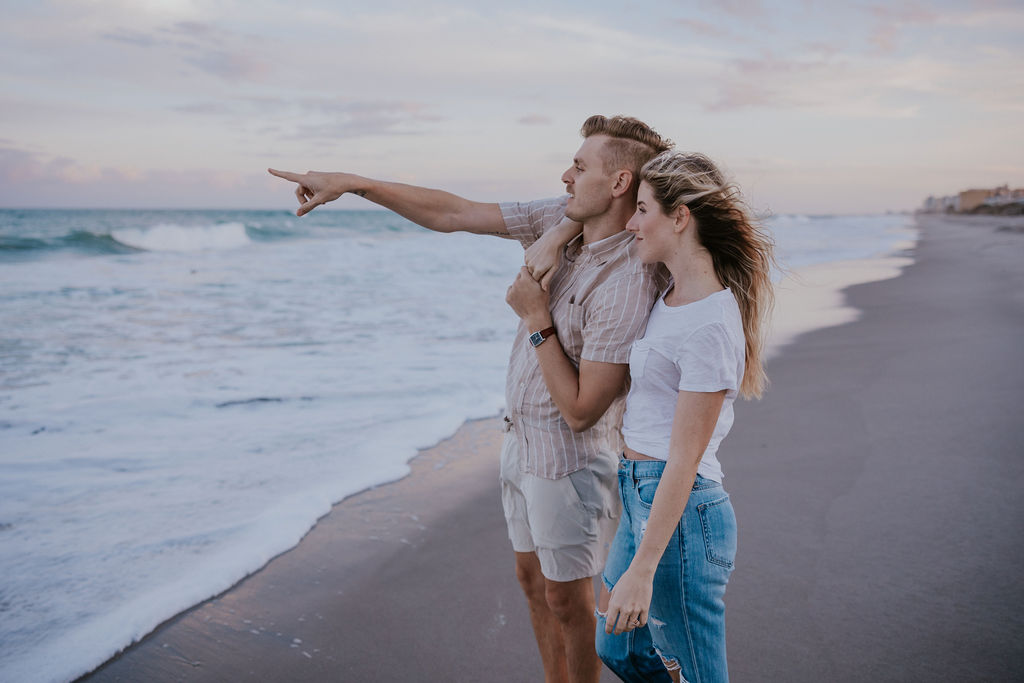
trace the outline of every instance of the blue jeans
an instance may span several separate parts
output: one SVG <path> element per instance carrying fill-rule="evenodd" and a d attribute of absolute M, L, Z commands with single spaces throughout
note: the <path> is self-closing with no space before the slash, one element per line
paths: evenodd
<path fill-rule="evenodd" d="M 735 559 L 737 540 L 735 515 L 727 494 L 720 483 L 698 476 L 689 497 L 685 511 L 665 550 L 655 574 L 648 623 L 649 637 L 666 667 L 679 670 L 683 680 L 689 683 L 720 683 L 728 680 L 725 632 L 724 593 Z M 603 574 L 605 584 L 610 590 L 629 566 L 646 528 L 654 496 L 666 463 L 660 461 L 622 459 L 618 471 L 623 510 L 618 529 Z M 640 630 L 633 630 L 633 642 L 604 634 L 604 619 L 599 619 L 596 642 L 598 653 L 607 666 L 626 682 L 654 680 L 649 673 L 636 665 L 650 669 L 650 660 L 638 652 L 647 636 Z"/>

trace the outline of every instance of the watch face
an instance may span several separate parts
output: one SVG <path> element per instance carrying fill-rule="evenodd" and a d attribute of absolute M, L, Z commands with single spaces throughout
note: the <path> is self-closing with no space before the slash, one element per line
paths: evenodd
<path fill-rule="evenodd" d="M 538 331 L 531 334 L 529 338 L 531 344 L 535 347 L 539 346 L 544 340 L 544 338 L 541 332 Z"/>

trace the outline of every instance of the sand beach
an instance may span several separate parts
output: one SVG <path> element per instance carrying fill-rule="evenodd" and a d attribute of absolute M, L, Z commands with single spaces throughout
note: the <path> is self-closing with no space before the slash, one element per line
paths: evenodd
<path fill-rule="evenodd" d="M 919 216 L 920 240 L 901 260 L 820 269 L 780 296 L 780 319 L 806 316 L 830 326 L 802 333 L 800 324 L 780 323 L 778 349 L 767 368 L 773 384 L 762 402 L 737 402 L 735 426 L 720 452 L 740 528 L 738 563 L 727 593 L 730 673 L 733 681 L 1003 681 L 1024 676 L 1024 584 L 1019 580 L 1024 522 L 1019 486 L 1024 476 L 1024 365 L 1019 358 L 1024 326 L 1024 221 L 1019 217 Z M 455 436 L 415 458 L 410 477 L 349 497 L 340 503 L 297 545 L 228 591 L 177 616 L 82 681 L 537 681 L 543 678 L 525 607 L 514 573 L 497 490 L 498 419 L 467 422 Z M 868 265 L 894 277 L 845 287 L 836 297 L 836 283 L 863 282 Z"/>

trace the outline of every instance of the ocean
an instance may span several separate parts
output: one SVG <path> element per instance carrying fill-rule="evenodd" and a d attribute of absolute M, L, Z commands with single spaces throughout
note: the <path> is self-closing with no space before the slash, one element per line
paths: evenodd
<path fill-rule="evenodd" d="M 332 504 L 355 492 L 405 476 L 410 457 L 453 433 L 465 420 L 494 415 L 502 409 L 505 366 L 517 321 L 503 298 L 523 259 L 519 243 L 490 237 L 432 234 L 389 212 L 320 209 L 299 220 L 289 211 L 129 210 L 0 210 L 0 681 L 68 681 L 94 668 L 164 620 L 226 589 L 299 541 Z M 911 216 L 867 216 L 775 216 L 768 219 L 783 265 L 789 268 L 887 255 L 916 239 Z"/>

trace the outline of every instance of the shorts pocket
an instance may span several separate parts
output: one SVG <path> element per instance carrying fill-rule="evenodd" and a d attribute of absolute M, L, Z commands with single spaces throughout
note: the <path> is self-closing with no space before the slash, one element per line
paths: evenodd
<path fill-rule="evenodd" d="M 597 498 L 595 490 L 596 482 L 596 476 L 588 467 L 568 474 L 565 478 L 570 485 L 580 506 L 590 515 L 596 515 L 599 511 L 599 501 Z"/>
<path fill-rule="evenodd" d="M 736 519 L 729 497 L 727 495 L 722 498 L 698 505 L 698 511 L 702 527 L 707 557 L 708 561 L 731 570 L 734 565 L 737 546 Z"/>

